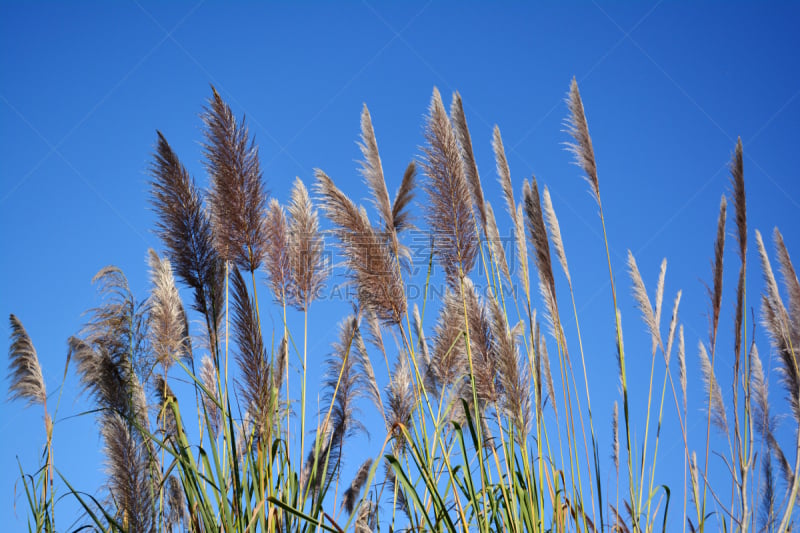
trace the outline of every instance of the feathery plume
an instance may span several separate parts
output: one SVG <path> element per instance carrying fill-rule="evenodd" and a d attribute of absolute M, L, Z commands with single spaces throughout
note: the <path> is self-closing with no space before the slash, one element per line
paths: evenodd
<path fill-rule="evenodd" d="M 762 269 L 765 285 L 764 302 L 768 308 L 764 313 L 769 317 L 774 319 L 771 322 L 766 324 L 770 332 L 774 334 L 776 338 L 786 337 L 788 326 L 788 315 L 781 299 L 777 282 L 772 269 L 760 232 L 755 229 L 756 240 L 762 265 Z"/>
<path fill-rule="evenodd" d="M 307 490 L 316 495 L 332 478 L 339 465 L 342 448 L 341 444 L 344 432 L 340 426 L 334 426 L 330 421 L 317 429 L 315 439 L 308 454 L 300 476 L 300 486 L 303 493 Z M 325 468 L 327 461 L 327 470 Z"/>
<path fill-rule="evenodd" d="M 186 508 L 186 502 L 182 486 L 179 479 L 173 475 L 168 478 L 167 485 L 167 510 L 165 524 L 165 530 L 171 531 L 180 524 L 186 524 L 188 518 Z"/>
<path fill-rule="evenodd" d="M 699 488 L 698 479 L 698 467 L 697 456 L 695 451 L 693 451 L 690 459 L 689 466 L 691 481 L 691 485 L 693 492 L 693 499 L 695 500 L 695 504 L 698 505 L 699 501 L 698 486 Z"/>
<path fill-rule="evenodd" d="M 324 265 L 323 250 L 324 242 L 319 229 L 318 217 L 303 183 L 299 178 L 295 180 L 291 195 L 291 201 L 288 209 L 290 217 L 288 229 L 289 243 L 289 260 L 291 271 L 291 281 L 290 301 L 298 310 L 307 310 L 322 286 L 327 273 Z"/>
<path fill-rule="evenodd" d="M 567 148 L 575 157 L 575 163 L 583 169 L 595 200 L 600 204 L 599 184 L 594 152 L 582 101 L 576 80 L 573 78 L 567 100 L 566 99 L 570 114 L 566 121 L 567 131 L 574 138 L 575 143 L 567 143 Z"/>
<path fill-rule="evenodd" d="M 144 447 L 129 430 L 128 424 L 120 414 L 106 411 L 103 416 L 102 436 L 104 440 L 109 490 L 117 508 L 117 516 L 125 520 L 130 531 L 151 531 L 155 529 L 155 510 L 147 468 L 147 453 Z"/>
<path fill-rule="evenodd" d="M 738 375 L 740 363 L 742 338 L 742 326 L 744 315 L 744 306 L 746 275 L 747 226 L 746 221 L 746 204 L 743 171 L 743 163 L 741 138 L 738 138 L 735 152 L 730 163 L 731 182 L 733 190 L 732 194 L 737 232 L 738 251 L 741 263 L 737 287 L 737 296 L 734 323 L 734 374 Z"/>
<path fill-rule="evenodd" d="M 342 506 L 346 510 L 348 514 L 352 514 L 357 500 L 366 481 L 372 464 L 372 459 L 370 458 L 365 461 L 361 465 L 347 490 L 344 493 Z"/>
<path fill-rule="evenodd" d="M 750 356 L 751 375 L 750 379 L 753 393 L 753 421 L 757 432 L 762 435 L 769 441 L 768 433 L 771 433 L 772 421 L 770 414 L 769 403 L 768 381 L 765 377 L 762 363 L 755 343 L 751 345 Z"/>
<path fill-rule="evenodd" d="M 473 362 L 473 371 L 477 396 L 480 402 L 493 403 L 499 399 L 500 390 L 497 383 L 498 374 L 497 365 L 497 353 L 495 346 L 493 334 L 492 319 L 485 303 L 480 297 L 472 281 L 465 279 L 464 297 L 467 308 L 467 317 L 469 321 L 470 339 Z"/>
<path fill-rule="evenodd" d="M 659 345 L 663 347 L 659 326 L 652 307 L 638 267 L 632 252 L 628 249 L 628 263 L 629 271 L 633 284 L 633 295 L 642 314 L 643 319 L 649 330 L 652 340 L 654 346 Z"/>
<path fill-rule="evenodd" d="M 733 187 L 733 198 L 735 217 L 737 228 L 737 238 L 739 246 L 739 251 L 740 259 L 744 262 L 746 257 L 747 239 L 746 208 L 745 190 L 743 172 L 743 158 L 741 138 L 738 138 L 734 154 L 730 163 L 731 183 Z"/>
<path fill-rule="evenodd" d="M 762 315 L 773 345 L 780 355 L 782 380 L 791 404 L 793 414 L 796 421 L 800 420 L 800 373 L 798 369 L 798 361 L 795 345 L 792 341 L 791 325 L 789 316 L 782 301 L 777 283 L 760 232 L 756 229 L 755 234 L 762 265 L 762 270 L 765 283 L 764 293 L 762 297 Z"/>
<path fill-rule="evenodd" d="M 493 139 L 492 143 L 495 156 L 498 178 L 502 188 L 508 212 L 512 219 L 515 239 L 520 266 L 519 276 L 526 294 L 529 295 L 530 291 L 527 266 L 527 248 L 524 229 L 524 218 L 522 212 L 522 207 L 515 203 L 509 168 L 499 128 L 495 126 L 493 132 Z"/>
<path fill-rule="evenodd" d="M 655 322 L 657 325 L 660 333 L 663 298 L 667 261 L 664 257 L 660 266 L 659 276 L 656 287 L 656 291 L 654 309 Z"/>
<path fill-rule="evenodd" d="M 154 353 L 165 372 L 169 371 L 175 359 L 180 358 L 186 351 L 188 339 L 186 332 L 185 315 L 178 291 L 175 285 L 170 261 L 166 258 L 161 259 L 154 250 L 150 249 L 148 253 L 148 259 L 152 289 L 149 303 L 150 341 Z"/>
<path fill-rule="evenodd" d="M 555 286 L 549 244 L 542 211 L 536 178 L 532 177 L 531 183 L 525 180 L 523 188 L 523 193 L 530 241 L 535 250 L 535 259 L 540 281 L 540 290 L 546 305 L 554 336 L 558 336 L 557 325 L 559 319 L 556 299 Z"/>
<path fill-rule="evenodd" d="M 219 432 L 221 421 L 221 414 L 219 408 L 214 400 L 219 398 L 216 376 L 216 370 L 213 362 L 210 357 L 206 355 L 202 358 L 200 372 L 200 379 L 204 386 L 209 392 L 203 395 L 203 403 L 212 435 L 216 436 Z"/>
<path fill-rule="evenodd" d="M 776 519 L 775 510 L 777 502 L 775 496 L 775 483 L 772 465 L 772 458 L 770 452 L 766 451 L 762 457 L 763 486 L 762 484 L 760 503 L 758 514 L 759 526 L 759 531 L 773 531 L 775 527 L 775 523 Z"/>
<path fill-rule="evenodd" d="M 373 346 L 380 351 L 386 361 L 388 361 L 384 344 L 382 331 L 380 322 L 374 312 L 367 312 L 362 314 L 366 325 L 367 341 Z"/>
<path fill-rule="evenodd" d="M 464 336 L 464 315 L 461 299 L 455 292 L 448 290 L 445 295 L 433 332 L 433 346 L 429 376 L 429 381 L 433 389 L 441 399 L 446 388 L 455 384 L 468 372 Z"/>
<path fill-rule="evenodd" d="M 370 114 L 365 103 L 361 115 L 361 140 L 358 144 L 364 158 L 360 163 L 361 167 L 360 171 L 371 191 L 373 203 L 384 225 L 388 228 L 392 227 L 394 219 L 377 145 Z"/>
<path fill-rule="evenodd" d="M 354 533 L 372 533 L 373 529 L 377 527 L 377 515 L 376 511 L 377 507 L 373 501 L 363 501 L 359 507 L 354 525 Z"/>
<path fill-rule="evenodd" d="M 185 308 L 182 301 L 180 301 L 179 313 L 182 325 L 182 330 L 183 344 L 181 352 L 181 359 L 194 371 L 194 356 L 192 339 L 192 335 L 190 329 L 189 319 Z"/>
<path fill-rule="evenodd" d="M 407 303 L 397 262 L 383 240 L 372 228 L 363 210 L 359 210 L 348 197 L 341 192 L 324 172 L 317 170 L 317 190 L 322 198 L 323 208 L 327 216 L 335 226 L 334 230 L 346 259 L 350 277 L 356 286 L 360 304 L 365 311 L 374 312 L 381 321 L 388 324 L 398 324 L 406 310 Z"/>
<path fill-rule="evenodd" d="M 343 319 L 340 325 L 339 340 L 335 343 L 326 363 L 326 370 L 323 386 L 325 390 L 323 397 L 324 404 L 328 405 L 333 404 L 330 424 L 340 431 L 340 446 L 345 438 L 353 435 L 359 430 L 366 432 L 366 428 L 359 419 L 358 415 L 360 411 L 356 403 L 359 398 L 366 395 L 366 383 L 358 362 L 368 355 L 358 353 L 364 348 L 357 317 L 351 314 Z"/>
<path fill-rule="evenodd" d="M 724 403 L 722 397 L 721 390 L 719 386 L 705 347 L 703 343 L 699 342 L 699 348 L 701 364 L 701 369 L 706 389 L 706 393 L 710 398 L 710 403 L 708 407 L 711 412 L 713 424 L 724 434 L 728 434 L 728 423 Z"/>
<path fill-rule="evenodd" d="M 513 423 L 515 430 L 515 437 L 518 444 L 523 445 L 526 441 L 532 425 L 531 400 L 528 386 L 530 374 L 527 364 L 520 355 L 517 344 L 520 331 L 510 329 L 505 315 L 496 299 L 492 297 L 490 301 L 493 351 L 496 352 L 498 381 L 502 392 L 502 405 L 506 415 Z"/>
<path fill-rule="evenodd" d="M 282 305 L 286 305 L 289 290 L 292 282 L 292 274 L 290 256 L 289 227 L 284 209 L 274 197 L 269 203 L 265 219 L 265 223 L 267 239 L 267 251 L 264 263 L 270 285 L 276 302 Z"/>
<path fill-rule="evenodd" d="M 354 340 L 354 344 L 357 366 L 361 376 L 365 396 L 369 398 L 378 410 L 382 417 L 385 417 L 384 408 L 381 398 L 381 393 L 375 376 L 374 369 L 363 339 L 363 336 L 359 333 Z"/>
<path fill-rule="evenodd" d="M 672 315 L 669 328 L 666 352 L 665 353 L 665 361 L 667 366 L 669 365 L 671 357 L 673 342 L 678 320 L 678 310 L 682 295 L 682 291 L 680 289 L 676 295 L 674 302 Z"/>
<path fill-rule="evenodd" d="M 539 355 L 542 365 L 542 371 L 544 380 L 547 390 L 547 394 L 550 399 L 551 406 L 557 418 L 558 416 L 558 411 L 556 403 L 556 399 L 553 380 L 551 370 L 550 361 L 546 346 L 546 341 L 543 334 L 539 345 L 540 351 Z"/>
<path fill-rule="evenodd" d="M 178 425 L 171 406 L 167 404 L 171 402 L 177 402 L 177 398 L 162 375 L 156 375 L 153 385 L 157 400 L 159 409 L 157 418 L 163 431 L 165 441 L 173 441 L 177 438 L 178 432 Z"/>
<path fill-rule="evenodd" d="M 614 525 L 612 531 L 618 533 L 630 533 L 630 529 L 628 527 L 625 523 L 622 517 L 616 508 L 612 505 L 609 505 L 610 508 L 614 516 Z"/>
<path fill-rule="evenodd" d="M 555 250 L 568 281 L 571 285 L 571 279 L 568 267 L 564 246 L 562 240 L 559 223 L 552 205 L 549 189 L 545 186 L 543 194 L 543 203 L 545 216 Z"/>
<path fill-rule="evenodd" d="M 463 108 L 462 100 L 459 93 L 455 92 L 451 103 L 450 114 L 456 136 L 460 145 L 465 174 L 469 183 L 474 203 L 477 208 L 484 233 L 486 232 L 487 226 L 487 211 L 482 187 L 473 151 L 472 142 Z"/>
<path fill-rule="evenodd" d="M 386 423 L 387 429 L 395 438 L 393 445 L 394 452 L 399 455 L 405 447 L 405 440 L 402 436 L 400 426 L 409 426 L 415 403 L 412 385 L 412 377 L 407 354 L 401 352 L 398 356 L 391 374 L 390 380 L 385 390 L 387 399 Z"/>
<path fill-rule="evenodd" d="M 526 295 L 530 298 L 530 283 L 528 269 L 528 257 L 527 244 L 524 229 L 524 224 L 523 205 L 520 203 L 517 207 L 514 223 L 515 225 L 515 238 L 520 267 L 519 272 L 519 276 L 522 283 Z"/>
<path fill-rule="evenodd" d="M 260 433 L 266 429 L 263 425 L 271 411 L 270 406 L 272 380 L 258 317 L 255 301 L 249 295 L 246 283 L 239 270 L 235 268 L 231 275 L 232 293 L 232 310 L 233 314 L 232 325 L 233 337 L 238 347 L 236 357 L 241 373 L 239 388 L 247 408 L 258 423 L 256 428 Z"/>
<path fill-rule="evenodd" d="M 725 226 L 727 207 L 727 201 L 724 195 L 721 200 L 716 237 L 714 245 L 715 256 L 712 273 L 713 283 L 713 289 L 708 292 L 711 299 L 712 314 L 710 328 L 710 345 L 713 351 L 715 346 L 719 317 L 721 307 L 723 272 L 723 265 L 725 234 Z"/>
<path fill-rule="evenodd" d="M 263 214 L 265 210 L 267 197 L 262 178 L 257 147 L 251 138 L 244 120 L 237 122 L 230 108 L 212 86 L 212 94 L 202 116 L 205 127 L 203 149 L 211 182 L 209 200 L 215 247 L 224 260 L 231 261 L 243 270 L 254 272 L 262 262 L 266 249 L 266 234 Z"/>
<path fill-rule="evenodd" d="M 435 252 L 451 287 L 456 288 L 460 278 L 468 275 L 474 265 L 478 248 L 477 236 L 472 215 L 472 202 L 469 187 L 462 163 L 460 150 L 453 126 L 444 108 L 438 89 L 434 89 L 426 125 L 425 136 L 427 145 L 423 150 L 423 167 L 428 178 L 425 188 L 429 196 L 430 202 L 427 219 L 435 240 Z"/>
<path fill-rule="evenodd" d="M 88 391 L 100 408 L 121 413 L 127 418 L 147 415 L 139 412 L 134 393 L 141 387 L 137 374 L 148 376 L 153 364 L 148 358 L 145 309 L 138 305 L 130 291 L 125 276 L 117 267 L 104 267 L 93 279 L 104 299 L 103 304 L 89 311 L 91 318 L 82 330 L 83 339 L 72 337 L 68 342 L 71 360 L 75 361 L 84 391 Z"/>
<path fill-rule="evenodd" d="M 286 379 L 286 368 L 288 357 L 288 341 L 286 336 L 282 337 L 282 338 L 278 348 L 278 353 L 274 362 L 274 366 L 272 370 L 273 389 L 280 396 L 280 390 L 283 384 L 283 380 Z"/>
<path fill-rule="evenodd" d="M 246 462 L 246 456 L 252 448 L 252 444 L 258 440 L 258 437 L 255 433 L 254 429 L 253 414 L 249 405 L 242 416 L 241 425 L 236 425 L 236 452 L 240 462 Z"/>
<path fill-rule="evenodd" d="M 790 319 L 789 322 L 792 347 L 796 350 L 800 343 L 800 283 L 782 236 L 779 230 L 775 228 L 773 234 L 781 273 L 788 298 Z"/>
<path fill-rule="evenodd" d="M 768 381 L 765 376 L 763 366 L 755 343 L 753 342 L 750 349 L 750 356 L 751 374 L 750 381 L 752 389 L 754 402 L 753 407 L 753 421 L 756 432 L 760 434 L 768 446 L 765 456 L 773 453 L 780 466 L 782 474 L 788 486 L 792 484 L 794 477 L 794 473 L 785 456 L 775 436 L 775 431 L 777 420 L 770 414 Z"/>
<path fill-rule="evenodd" d="M 396 194 L 392 207 L 392 220 L 391 225 L 396 235 L 403 231 L 412 227 L 411 216 L 408 210 L 414 197 L 414 192 L 416 181 L 416 163 L 412 161 L 407 167 L 400 186 Z"/>
<path fill-rule="evenodd" d="M 413 324 L 414 332 L 418 340 L 420 354 L 422 355 L 422 360 L 425 365 L 424 371 L 427 372 L 430 361 L 430 355 L 420 313 L 418 306 L 414 303 L 413 312 Z"/>
<path fill-rule="evenodd" d="M 150 197 L 151 204 L 157 215 L 156 232 L 166 247 L 168 257 L 180 279 L 193 290 L 194 298 L 193 308 L 205 316 L 211 331 L 215 328 L 222 310 L 224 267 L 213 245 L 211 221 L 203 207 L 202 194 L 162 134 L 158 132 L 157 149 L 149 171 L 152 177 Z"/>
<path fill-rule="evenodd" d="M 516 204 L 514 197 L 509 167 L 505 153 L 501 135 L 499 127 L 495 125 L 493 132 L 493 137 L 492 144 L 494 152 L 498 177 L 505 198 L 508 211 L 512 218 L 515 218 Z"/>
<path fill-rule="evenodd" d="M 68 341 L 69 351 L 68 358 L 75 362 L 82 387 L 82 392 L 86 392 L 98 405 L 102 409 L 114 412 L 131 414 L 137 409 L 133 394 L 129 394 L 134 375 L 130 364 L 126 361 L 115 361 L 106 349 L 101 346 L 94 347 L 83 340 L 73 336 Z"/>
<path fill-rule="evenodd" d="M 619 468 L 620 447 L 619 442 L 619 433 L 618 429 L 619 425 L 618 420 L 619 416 L 618 407 L 618 403 L 616 400 L 613 405 L 612 422 L 612 458 L 615 468 L 618 474 Z"/>
<path fill-rule="evenodd" d="M 38 403 L 42 405 L 46 404 L 46 388 L 37 353 L 31 339 L 20 320 L 12 313 L 9 318 L 11 333 L 10 337 L 11 343 L 9 349 L 9 374 L 11 378 L 9 388 L 9 399 L 14 400 L 20 399 L 26 401 L 28 406 Z"/>

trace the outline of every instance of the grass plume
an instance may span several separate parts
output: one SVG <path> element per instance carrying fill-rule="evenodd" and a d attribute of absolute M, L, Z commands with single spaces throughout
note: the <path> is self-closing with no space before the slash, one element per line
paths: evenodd
<path fill-rule="evenodd" d="M 235 264 L 241 269 L 253 272 L 258 269 L 266 252 L 266 231 L 263 214 L 265 210 L 267 198 L 259 162 L 258 149 L 250 135 L 244 120 L 237 121 L 230 108 L 222 99 L 218 92 L 212 86 L 212 96 L 209 100 L 203 114 L 205 141 L 203 145 L 207 168 L 212 184 L 209 195 L 209 202 L 215 247 L 222 258 Z"/>
<path fill-rule="evenodd" d="M 436 240 L 434 250 L 441 266 L 446 274 L 448 282 L 454 289 L 458 287 L 459 280 L 468 275 L 473 268 L 478 250 L 478 243 L 472 213 L 472 202 L 470 190 L 461 159 L 461 153 L 453 126 L 447 115 L 438 90 L 434 89 L 426 121 L 425 138 L 427 144 L 423 150 L 422 166 L 428 178 L 425 187 L 430 201 L 427 213 L 428 225 Z"/>
<path fill-rule="evenodd" d="M 570 112 L 566 125 L 569 133 L 576 142 L 567 144 L 568 149 L 575 157 L 577 163 L 583 170 L 595 199 L 599 205 L 600 201 L 599 183 L 592 141 L 589 131 L 583 104 L 577 82 L 573 77 L 567 100 L 567 104 Z"/>
<path fill-rule="evenodd" d="M 12 313 L 9 317 L 11 332 L 9 351 L 9 373 L 11 377 L 9 387 L 9 400 L 23 400 L 29 405 L 37 404 L 45 405 L 47 399 L 46 386 L 36 350 L 22 322 Z"/>
<path fill-rule="evenodd" d="M 306 311 L 317 295 L 327 275 L 323 254 L 323 240 L 319 227 L 318 216 L 312 205 L 308 192 L 301 180 L 296 179 L 293 186 L 290 203 L 288 209 L 290 217 L 288 227 L 288 258 L 291 274 L 291 288 L 289 292 L 290 302 L 301 311 Z"/>
<path fill-rule="evenodd" d="M 323 209 L 327 217 L 335 226 L 334 232 L 338 239 L 349 268 L 351 279 L 356 286 L 359 302 L 366 311 L 373 312 L 382 322 L 395 324 L 399 323 L 407 308 L 406 300 L 399 266 L 385 242 L 370 224 L 365 212 L 358 209 L 355 205 L 334 183 L 324 172 L 317 170 L 317 192 L 321 196 Z"/>
<path fill-rule="evenodd" d="M 706 349 L 704 344 L 701 341 L 698 345 L 701 365 L 701 370 L 707 394 L 710 399 L 708 407 L 711 414 L 712 422 L 722 434 L 728 434 L 728 421 L 720 387 Z"/>

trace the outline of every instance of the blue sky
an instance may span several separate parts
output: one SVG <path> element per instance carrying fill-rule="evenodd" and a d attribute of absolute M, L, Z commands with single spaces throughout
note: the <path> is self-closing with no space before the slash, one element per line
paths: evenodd
<path fill-rule="evenodd" d="M 124 270 L 136 295 L 144 299 L 148 286 L 145 253 L 150 246 L 160 250 L 148 201 L 147 169 L 159 128 L 203 187 L 208 184 L 201 161 L 201 110 L 213 83 L 239 116 L 245 114 L 259 145 L 264 176 L 274 197 L 285 203 L 295 175 L 311 185 L 314 168 L 323 168 L 349 195 L 366 204 L 365 189 L 357 172 L 359 120 L 362 102 L 370 108 L 390 191 L 395 191 L 407 163 L 421 153 L 423 119 L 435 85 L 449 102 L 453 90 L 461 92 L 486 193 L 506 231 L 490 142 L 494 123 L 502 130 L 518 200 L 523 179 L 534 175 L 550 188 L 560 221 L 575 288 L 595 407 L 605 422 L 616 394 L 613 319 L 597 208 L 564 146 L 565 94 L 573 75 L 580 84 L 596 154 L 628 350 L 640 350 L 641 357 L 629 356 L 635 384 L 645 382 L 649 368 L 649 341 L 631 298 L 624 262 L 627 248 L 634 252 L 649 288 L 654 286 L 661 258 L 668 257 L 665 308 L 680 288 L 690 368 L 697 369 L 697 341 L 707 338 L 705 291 L 720 196 L 729 191 L 727 165 L 738 135 L 743 137 L 750 229 L 759 228 L 767 239 L 774 225 L 782 229 L 789 252 L 800 258 L 797 137 L 800 132 L 799 4 L 640 2 L 544 4 L 500 3 L 248 3 L 231 6 L 203 0 L 197 3 L 2 3 L 0 15 L 0 314 L 17 313 L 35 340 L 50 392 L 59 387 L 66 357 L 66 339 L 80 329 L 82 312 L 98 303 L 90 279 L 102 266 L 113 263 Z M 91 416 L 68 418 L 86 409 L 70 369 L 55 431 L 56 465 L 81 489 L 92 491 L 102 482 L 101 443 Z M 26 470 L 34 469 L 44 436 L 39 409 L 3 402 L 0 411 L 0 506 L 12 515 L 18 456 Z M 346 301 L 325 301 L 312 308 L 313 352 L 321 358 L 335 337 L 335 320 L 350 308 Z M 737 258 L 729 248 L 720 342 L 730 343 Z M 680 445 L 665 444 L 660 469 L 668 482 L 682 465 Z M 757 257 L 751 245 L 748 283 L 760 291 Z M 699 393 L 691 403 L 700 447 L 702 408 Z M 719 379 L 729 385 L 730 348 L 721 355 Z M 13 530 L 24 529 L 25 503 L 18 498 Z M 59 519 L 74 518 L 74 504 L 64 501 Z M 609 451 L 607 424 L 602 423 L 600 450 Z M 759 336 L 762 358 L 770 353 L 764 335 Z M 693 372 L 689 389 L 699 391 L 702 383 Z M 0 321 L 0 338 L 9 338 L 6 319 Z M 777 386 L 772 387 L 776 402 L 783 405 Z"/>

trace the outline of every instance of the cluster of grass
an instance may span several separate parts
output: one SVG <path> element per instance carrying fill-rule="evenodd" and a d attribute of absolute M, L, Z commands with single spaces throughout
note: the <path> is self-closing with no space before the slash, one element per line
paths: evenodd
<path fill-rule="evenodd" d="M 707 415 L 697 451 L 689 445 L 686 350 L 678 313 L 682 293 L 676 294 L 669 320 L 662 321 L 666 261 L 653 292 L 647 291 L 632 253 L 627 261 L 634 296 L 652 340 L 647 398 L 630 398 L 628 367 L 594 152 L 578 87 L 573 80 L 568 96 L 570 146 L 598 205 L 612 297 L 607 310 L 615 328 L 619 394 L 613 408 L 611 458 L 599 449 L 581 328 L 567 335 L 561 313 L 580 324 L 565 249 L 548 189 L 525 179 L 518 204 L 499 129 L 494 129 L 493 150 L 515 242 L 513 257 L 502 244 L 492 206 L 486 201 L 460 96 L 455 93 L 449 113 L 435 89 L 425 123 L 425 143 L 420 160 L 409 164 L 394 198 L 389 196 L 369 111 L 361 116 L 361 170 L 378 218 L 372 218 L 319 169 L 311 193 L 298 178 L 286 206 L 266 194 L 256 148 L 245 126 L 215 91 L 204 109 L 204 155 L 211 186 L 207 193 L 198 187 L 160 133 L 151 168 L 151 197 L 164 254 L 149 251 L 152 290 L 143 302 L 134 297 L 121 270 L 107 267 L 94 278 L 104 299 L 69 345 L 69 363 L 92 402 L 105 449 L 108 479 L 99 500 L 73 487 L 54 465 L 51 443 L 58 402 L 52 411 L 34 346 L 20 321 L 11 315 L 10 396 L 44 408 L 47 443 L 39 471 L 21 476 L 30 506 L 30 530 L 55 531 L 56 489 L 80 501 L 87 527 L 105 531 L 459 531 L 649 531 L 666 529 L 667 517 L 680 530 L 785 531 L 792 529 L 800 466 L 800 372 L 794 346 L 800 341 L 800 284 L 780 234 L 775 231 L 775 246 L 788 305 L 784 303 L 759 231 L 754 232 L 764 280 L 760 315 L 779 357 L 795 442 L 779 443 L 766 375 L 746 315 L 748 238 L 741 142 L 736 146 L 730 167 L 739 272 L 730 357 L 717 356 L 728 201 L 723 196 L 713 254 L 710 335 L 698 347 L 706 387 L 702 405 Z M 309 309 L 332 270 L 322 255 L 326 242 L 338 246 L 355 297 L 352 314 L 341 319 L 339 337 L 325 363 L 321 412 L 310 412 L 308 384 Z M 426 319 L 426 307 L 406 298 L 413 278 L 406 238 L 414 224 L 425 227 L 432 243 L 423 291 L 428 292 L 433 264 L 441 268 L 446 286 L 437 317 Z M 683 449 L 683 487 L 670 489 L 655 479 L 664 409 L 674 409 L 680 431 L 671 433 Z M 359 411 L 369 404 L 384 421 L 375 456 L 361 456 L 345 447 L 364 426 Z M 731 397 L 726 405 L 714 370 L 722 364 L 732 366 Z M 269 332 L 260 316 L 267 305 L 278 306 L 284 322 Z M 409 208 L 419 188 L 425 196 L 425 220 L 412 220 Z M 728 478 L 710 480 L 708 463 L 714 455 L 727 466 Z M 572 301 L 558 301 L 554 269 L 560 267 Z M 195 395 L 178 398 L 169 385 L 175 378 L 190 382 Z M 371 361 L 381 357 L 390 371 L 381 389 Z M 291 331 L 286 318 L 289 307 L 303 315 L 303 331 Z M 352 480 L 341 478 L 344 454 L 360 465 Z M 290 359 L 299 361 L 300 390 L 290 390 Z M 632 402 L 647 406 L 643 419 L 634 419 Z M 190 332 L 190 316 L 201 318 L 203 332 Z M 177 282 L 193 297 L 188 309 L 181 300 Z M 330 223 L 330 231 L 321 231 L 317 207 Z M 602 483 L 610 459 L 615 482 Z M 718 451 L 710 446 L 719 440 L 729 445 Z M 637 444 L 633 428 L 644 434 Z"/>

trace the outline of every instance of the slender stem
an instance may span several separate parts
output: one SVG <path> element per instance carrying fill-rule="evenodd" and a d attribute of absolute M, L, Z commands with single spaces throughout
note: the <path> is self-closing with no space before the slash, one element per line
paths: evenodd
<path fill-rule="evenodd" d="M 307 359 L 308 319 L 308 311 L 307 306 L 304 309 L 304 328 L 303 351 L 303 363 L 301 387 L 301 433 L 300 437 L 301 441 L 300 452 L 300 460 L 299 464 L 302 464 L 303 460 L 305 436 L 306 401 Z"/>

